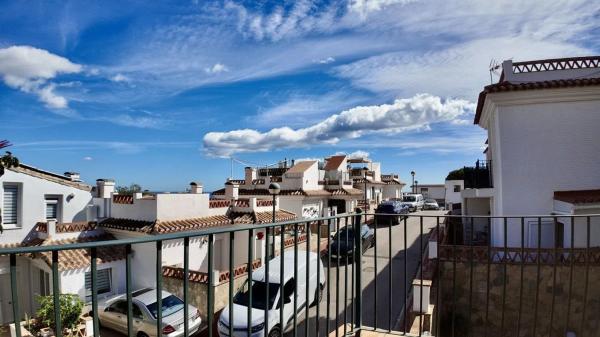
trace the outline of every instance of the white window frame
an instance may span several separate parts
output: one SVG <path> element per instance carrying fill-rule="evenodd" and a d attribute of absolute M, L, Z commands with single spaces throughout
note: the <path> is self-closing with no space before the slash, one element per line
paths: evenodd
<path fill-rule="evenodd" d="M 60 197 L 56 196 L 50 196 L 46 195 L 44 201 L 44 218 L 47 220 L 54 220 L 59 221 L 59 220 L 61 216 L 61 206 Z M 51 205 L 49 204 L 55 205 L 56 209 L 54 218 L 48 218 L 48 205 Z"/>
<path fill-rule="evenodd" d="M 3 183 L 2 204 L 2 224 L 5 229 L 20 228 L 20 218 L 21 196 L 21 185 L 17 183 Z M 7 217 L 6 216 L 5 211 L 6 213 L 5 200 L 4 200 L 7 187 L 8 188 L 16 188 L 15 215 L 15 222 L 6 222 Z"/>

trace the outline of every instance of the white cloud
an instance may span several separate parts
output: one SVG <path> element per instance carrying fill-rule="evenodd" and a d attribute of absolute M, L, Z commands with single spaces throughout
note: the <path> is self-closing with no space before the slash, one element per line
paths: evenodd
<path fill-rule="evenodd" d="M 327 64 L 335 62 L 335 58 L 334 58 L 330 56 L 326 58 L 317 60 L 316 63 L 323 64 Z"/>
<path fill-rule="evenodd" d="M 204 147 L 208 154 L 219 156 L 228 156 L 235 153 L 266 151 L 274 149 L 300 147 L 308 147 L 323 144 L 334 144 L 343 139 L 350 139 L 357 138 L 363 135 L 375 133 L 390 134 L 425 128 L 431 123 L 448 122 L 474 109 L 474 104 L 465 100 L 448 99 L 444 101 L 439 97 L 426 94 L 418 94 L 411 98 L 397 99 L 391 104 L 386 104 L 375 106 L 358 106 L 333 115 L 315 124 L 304 128 L 294 129 L 287 127 L 275 128 L 265 132 L 249 129 L 243 129 L 226 132 L 211 132 L 206 134 L 203 139 Z"/>
<path fill-rule="evenodd" d="M 24 92 L 36 94 L 41 101 L 51 108 L 60 109 L 68 108 L 68 102 L 66 98 L 60 95 L 55 92 L 56 85 L 48 81 L 61 74 L 78 73 L 82 71 L 82 66 L 74 63 L 63 57 L 51 53 L 45 50 L 36 48 L 29 46 L 11 46 L 11 47 L 0 49 L 0 73 L 5 84 L 11 88 L 18 89 Z"/>
<path fill-rule="evenodd" d="M 334 153 L 336 154 L 334 155 L 345 155 L 349 158 L 368 158 L 370 155 L 370 153 L 366 151 L 361 150 L 357 150 L 348 154 L 348 153 L 342 151 Z"/>
<path fill-rule="evenodd" d="M 376 92 L 388 92 L 409 95 L 425 91 L 444 96 L 463 97 L 474 101 L 484 85 L 490 84 L 490 78 L 488 70 L 490 60 L 495 59 L 501 62 L 506 59 L 525 60 L 566 56 L 586 55 L 590 53 L 587 49 L 565 42 L 539 41 L 524 36 L 483 39 L 471 41 L 446 49 L 423 53 L 409 53 L 401 52 L 387 53 L 368 58 L 349 64 L 337 67 L 334 71 L 338 76 L 349 79 L 357 86 Z"/>
<path fill-rule="evenodd" d="M 120 73 L 118 73 L 110 78 L 111 81 L 116 82 L 129 82 L 130 80 L 130 78 Z"/>
<path fill-rule="evenodd" d="M 221 63 L 217 63 L 212 66 L 213 67 L 205 68 L 205 72 L 209 74 L 216 74 L 229 71 L 229 68 L 223 64 Z"/>
<path fill-rule="evenodd" d="M 348 5 L 349 10 L 353 11 L 365 16 L 372 12 L 378 11 L 392 5 L 403 4 L 413 2 L 416 0 L 351 0 Z"/>
<path fill-rule="evenodd" d="M 87 161 L 91 161 L 94 159 L 90 156 L 85 156 L 87 157 L 83 157 L 83 160 Z"/>

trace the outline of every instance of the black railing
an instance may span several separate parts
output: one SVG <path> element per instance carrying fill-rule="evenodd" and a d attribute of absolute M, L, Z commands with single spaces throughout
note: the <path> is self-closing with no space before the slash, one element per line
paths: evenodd
<path fill-rule="evenodd" d="M 464 188 L 493 188 L 492 164 L 491 160 L 477 160 L 475 167 L 464 167 Z"/>
<path fill-rule="evenodd" d="M 183 335 L 189 336 L 188 305 L 190 301 L 190 259 L 190 240 L 199 237 L 207 238 L 208 279 L 205 328 L 208 336 L 226 335 L 279 336 L 286 330 L 306 336 L 343 336 L 361 331 L 372 331 L 413 336 L 545 336 L 574 334 L 579 337 L 596 335 L 598 331 L 597 307 L 600 291 L 590 286 L 600 274 L 600 215 L 568 216 L 460 216 L 437 214 L 412 214 L 400 217 L 373 213 L 346 215 L 259 225 L 241 225 L 106 241 L 59 245 L 1 248 L 0 256 L 9 255 L 13 317 L 16 324 L 24 317 L 19 304 L 19 295 L 24 291 L 17 277 L 17 256 L 28 257 L 50 252 L 55 308 L 60 307 L 59 256 L 75 249 L 89 250 L 92 291 L 91 312 L 95 337 L 101 333 L 98 315 L 98 251 L 107 247 L 125 247 L 126 330 L 129 336 L 140 336 L 133 313 L 132 258 L 137 244 L 155 243 L 156 251 L 155 281 L 157 289 L 163 289 L 163 244 L 175 240 L 183 241 L 183 294 L 184 308 Z M 236 251 L 247 243 L 247 279 L 272 283 L 262 295 L 253 294 L 253 287 L 248 287 L 248 305 L 243 319 L 233 310 L 229 310 L 227 320 L 217 315 L 214 284 L 215 236 L 221 234 L 229 241 L 228 256 L 229 279 L 227 304 L 232 308 L 237 286 L 232 281 Z M 270 235 L 280 238 L 280 266 L 263 263 L 264 269 L 257 273 L 255 255 L 257 245 L 264 245 L 264 256 L 273 256 Z M 162 295 L 157 291 L 157 329 L 146 334 L 163 336 Z M 249 308 L 259 302 L 265 303 L 262 321 L 251 318 L 260 312 Z M 55 310 L 56 336 L 63 335 L 60 310 Z M 323 274 L 319 264 L 311 264 L 311 251 L 316 251 L 323 265 Z M 290 272 L 288 268 L 293 268 L 292 294 L 285 289 Z M 316 278 L 315 294 L 308 286 L 302 288 L 300 280 L 309 286 Z M 265 231 L 264 242 L 258 241 L 256 233 Z M 473 239 L 480 234 L 487 239 L 482 243 Z M 236 314 L 245 326 L 236 325 Z M 288 306 L 291 311 L 291 317 L 282 309 Z M 16 328 L 16 336 L 21 337 L 21 329 Z M 276 292 L 271 301 L 269 290 Z M 268 275 L 274 273 L 277 282 Z"/>

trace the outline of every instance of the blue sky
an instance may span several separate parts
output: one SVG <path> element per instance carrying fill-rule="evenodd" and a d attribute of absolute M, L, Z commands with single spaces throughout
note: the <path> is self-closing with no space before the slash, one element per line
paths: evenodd
<path fill-rule="evenodd" d="M 318 158 L 337 153 L 368 152 L 372 159 L 383 163 L 383 171 L 397 173 L 407 182 L 413 169 L 421 183 L 441 182 L 449 170 L 471 164 L 482 155 L 485 132 L 471 123 L 478 92 L 490 82 L 489 61 L 522 60 L 598 54 L 599 3 L 592 1 L 536 1 L 518 2 L 376 0 L 271 2 L 265 1 L 224 1 L 150 2 L 83 2 L 77 1 L 1 2 L 0 21 L 0 139 L 9 139 L 14 145 L 11 149 L 23 162 L 53 171 L 79 171 L 88 183 L 98 178 L 115 178 L 118 184 L 137 183 L 151 190 L 183 190 L 191 180 L 202 181 L 208 190 L 221 187 L 230 170 L 229 156 L 263 165 L 285 158 Z M 235 165 L 235 174 L 241 177 L 242 165 Z"/>

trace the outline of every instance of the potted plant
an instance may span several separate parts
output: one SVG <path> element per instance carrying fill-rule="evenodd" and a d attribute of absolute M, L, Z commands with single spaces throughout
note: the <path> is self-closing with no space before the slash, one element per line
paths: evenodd
<path fill-rule="evenodd" d="M 69 335 L 74 332 L 75 332 L 80 320 L 80 317 L 84 304 L 77 294 L 62 294 L 59 296 L 60 308 L 61 326 L 63 330 L 69 332 L 64 335 Z M 56 328 L 53 295 L 48 296 L 38 296 L 37 299 L 40 305 L 40 307 L 37 312 L 38 319 L 44 327 L 40 331 L 40 336 L 50 336 Z"/>

